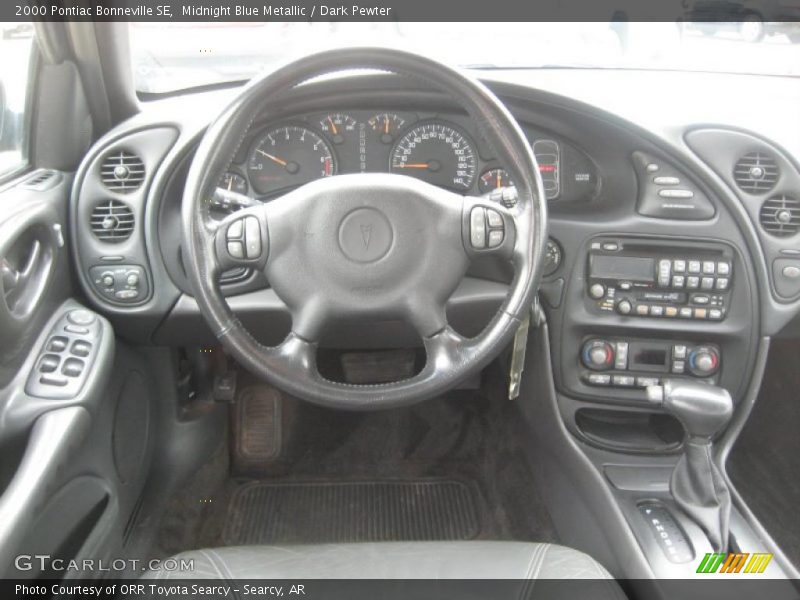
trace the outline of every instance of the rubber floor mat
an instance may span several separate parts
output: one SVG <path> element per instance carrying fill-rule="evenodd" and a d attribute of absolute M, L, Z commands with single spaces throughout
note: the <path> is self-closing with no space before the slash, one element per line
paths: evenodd
<path fill-rule="evenodd" d="M 226 545 L 365 542 L 370 541 L 463 540 L 475 538 L 480 531 L 475 492 L 470 485 L 459 481 L 426 479 L 422 480 L 302 483 L 278 483 L 256 482 L 246 484 L 234 491 L 222 536 Z"/>

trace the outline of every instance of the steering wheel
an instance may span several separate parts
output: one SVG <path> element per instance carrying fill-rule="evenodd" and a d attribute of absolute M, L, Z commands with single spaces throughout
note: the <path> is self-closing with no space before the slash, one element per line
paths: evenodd
<path fill-rule="evenodd" d="M 250 82 L 205 132 L 188 173 L 182 207 L 184 260 L 200 311 L 225 348 L 248 370 L 293 395 L 319 405 L 355 410 L 386 408 L 410 404 L 441 394 L 489 363 L 508 344 L 530 309 L 540 280 L 547 235 L 546 204 L 541 177 L 529 144 L 514 118 L 492 92 L 475 79 L 431 59 L 403 51 L 379 48 L 353 48 L 328 51 L 304 57 Z M 449 94 L 468 112 L 516 184 L 517 200 L 511 207 L 482 197 L 465 197 L 407 176 L 391 174 L 353 174 L 323 178 L 304 185 L 272 201 L 235 212 L 219 222 L 210 218 L 210 203 L 219 180 L 239 148 L 255 116 L 277 105 L 279 96 L 309 79 L 343 69 L 377 69 L 420 80 Z M 413 326 L 421 337 L 427 354 L 425 366 L 412 378 L 381 385 L 354 385 L 330 381 L 320 374 L 316 364 L 317 343 L 324 328 L 332 319 L 401 319 Z M 237 265 L 264 270 L 273 290 L 287 306 L 292 318 L 292 331 L 279 346 L 266 347 L 253 338 L 229 308 L 220 289 L 220 273 Z M 513 262 L 514 277 L 501 307 L 478 337 L 464 338 L 448 325 L 444 306 L 465 274 L 471 259 L 494 254 Z"/>

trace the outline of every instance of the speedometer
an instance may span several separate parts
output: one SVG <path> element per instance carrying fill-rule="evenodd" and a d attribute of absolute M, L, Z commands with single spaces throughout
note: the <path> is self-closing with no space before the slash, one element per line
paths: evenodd
<path fill-rule="evenodd" d="M 442 122 L 430 121 L 416 126 L 403 136 L 396 144 L 391 155 L 391 168 L 394 172 L 412 175 L 429 183 L 461 191 L 469 190 L 475 181 L 477 160 L 474 148 L 465 135 L 450 125 Z"/>
<path fill-rule="evenodd" d="M 264 133 L 254 145 L 249 158 L 247 169 L 251 184 L 257 193 L 265 194 L 291 186 L 298 186 L 319 178 L 333 175 L 335 171 L 335 163 L 331 149 L 321 136 L 307 128 L 297 125 L 285 125 Z"/>

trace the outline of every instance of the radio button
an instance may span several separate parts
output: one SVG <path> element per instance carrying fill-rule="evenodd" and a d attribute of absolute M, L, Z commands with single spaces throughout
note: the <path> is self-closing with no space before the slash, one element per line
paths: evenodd
<path fill-rule="evenodd" d="M 716 264 L 712 261 L 704 261 L 702 267 L 702 272 L 705 274 L 714 274 L 716 269 Z"/>
<path fill-rule="evenodd" d="M 670 317 L 676 317 L 678 314 L 678 308 L 673 306 L 667 306 L 665 309 L 665 316 Z"/>
<path fill-rule="evenodd" d="M 716 284 L 715 286 L 717 290 L 727 290 L 729 286 L 729 279 L 726 277 L 720 277 L 716 280 Z"/>
<path fill-rule="evenodd" d="M 591 298 L 595 299 L 599 299 L 605 296 L 606 290 L 605 286 L 599 283 L 595 283 L 590 286 L 589 290 L 589 294 Z"/>
<path fill-rule="evenodd" d="M 704 308 L 696 308 L 694 312 L 694 318 L 697 319 L 705 319 L 707 316 L 708 311 Z"/>
<path fill-rule="evenodd" d="M 675 345 L 673 348 L 673 357 L 676 359 L 685 359 L 687 355 L 687 347 L 684 345 Z"/>
<path fill-rule="evenodd" d="M 649 313 L 649 305 L 645 304 L 640 304 L 636 306 L 636 313 L 639 315 L 643 316 L 647 316 Z"/>
<path fill-rule="evenodd" d="M 602 246 L 603 250 L 610 251 L 615 251 L 619 250 L 619 244 L 615 242 L 605 242 Z"/>
<path fill-rule="evenodd" d="M 486 212 L 488 226 L 491 228 L 502 228 L 504 225 L 503 220 L 500 214 L 496 211 L 492 209 L 487 209 Z"/>
<path fill-rule="evenodd" d="M 695 294 L 691 297 L 691 301 L 696 304 L 706 305 L 710 303 L 710 296 L 703 294 Z"/>
<path fill-rule="evenodd" d="M 632 387 L 635 380 L 633 376 L 629 375 L 614 375 L 612 379 L 612 383 L 616 386 L 627 387 Z"/>
<path fill-rule="evenodd" d="M 709 290 L 713 289 L 714 285 L 714 278 L 712 277 L 703 277 L 701 281 L 701 289 L 705 290 Z"/>
<path fill-rule="evenodd" d="M 692 316 L 692 309 L 687 307 L 684 307 L 680 309 L 680 317 L 685 318 L 691 318 Z"/>
<path fill-rule="evenodd" d="M 653 316 L 663 316 L 664 312 L 664 307 L 656 305 L 650 307 L 650 315 Z"/>
<path fill-rule="evenodd" d="M 700 273 L 701 269 L 701 263 L 702 262 L 693 260 L 688 262 L 688 272 L 691 273 Z"/>
<path fill-rule="evenodd" d="M 586 377 L 586 381 L 591 385 L 604 386 L 610 385 L 611 380 L 611 376 L 607 374 L 591 373 Z"/>
<path fill-rule="evenodd" d="M 624 315 L 628 315 L 633 311 L 633 306 L 630 301 L 626 300 L 622 300 L 616 304 L 616 308 L 618 313 Z"/>
<path fill-rule="evenodd" d="M 722 276 L 726 276 L 730 274 L 730 263 L 724 262 L 718 262 L 717 265 L 717 274 Z"/>
<path fill-rule="evenodd" d="M 713 320 L 721 320 L 723 316 L 722 310 L 718 309 L 710 309 L 709 312 L 709 318 Z"/>
<path fill-rule="evenodd" d="M 658 283 L 659 287 L 668 287 L 670 282 L 671 268 L 671 261 L 667 259 L 663 259 L 659 261 L 658 268 Z"/>
<path fill-rule="evenodd" d="M 672 277 L 672 287 L 675 288 L 683 288 L 685 284 L 685 277 L 681 275 L 677 275 Z"/>
<path fill-rule="evenodd" d="M 672 366 L 672 372 L 675 373 L 684 373 L 685 369 L 685 361 L 683 360 L 674 360 Z"/>
<path fill-rule="evenodd" d="M 700 278 L 696 276 L 688 276 L 686 282 L 686 287 L 689 289 L 698 289 L 700 284 Z"/>
<path fill-rule="evenodd" d="M 686 261 L 684 260 L 674 260 L 673 263 L 673 272 L 678 273 L 684 273 L 686 270 Z"/>
<path fill-rule="evenodd" d="M 652 386 L 660 385 L 660 379 L 656 377 L 636 377 L 636 386 L 644 388 Z"/>

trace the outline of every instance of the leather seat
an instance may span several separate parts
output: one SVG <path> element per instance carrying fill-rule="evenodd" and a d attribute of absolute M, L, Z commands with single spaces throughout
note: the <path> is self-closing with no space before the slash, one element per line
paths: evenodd
<path fill-rule="evenodd" d="M 607 570 L 586 554 L 560 545 L 540 543 L 478 541 L 474 542 L 409 542 L 338 544 L 295 546 L 250 546 L 207 549 L 184 552 L 172 558 L 193 560 L 194 570 L 161 570 L 146 572 L 145 578 L 188 579 L 285 579 L 504 579 L 527 580 L 543 579 L 600 580 L 592 589 L 591 597 L 595 599 L 617 599 L 625 597 Z"/>

